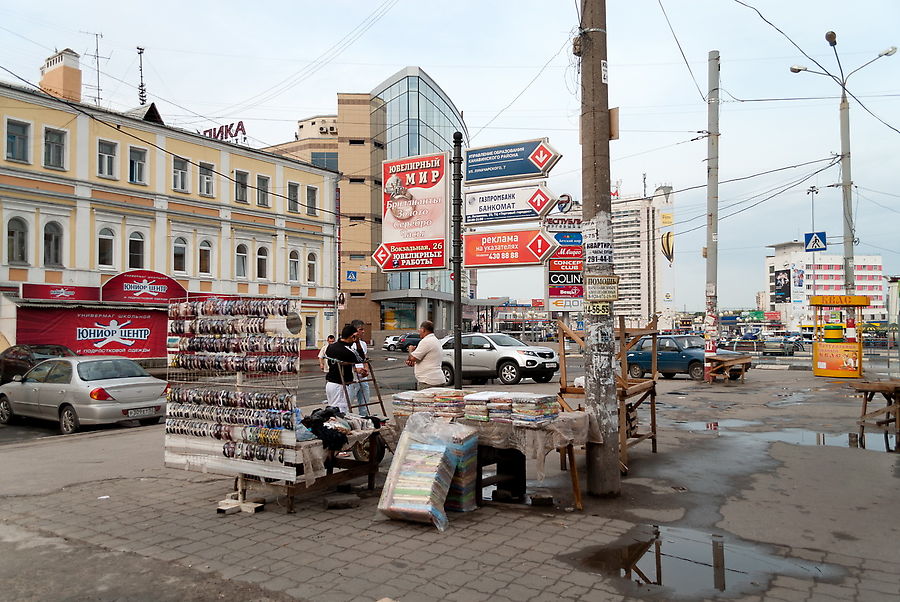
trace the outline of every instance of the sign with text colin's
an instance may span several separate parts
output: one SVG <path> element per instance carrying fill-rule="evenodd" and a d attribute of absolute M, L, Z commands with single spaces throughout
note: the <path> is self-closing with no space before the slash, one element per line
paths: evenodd
<path fill-rule="evenodd" d="M 465 149 L 465 184 L 476 185 L 507 181 L 536 179 L 545 177 L 562 156 L 551 146 L 546 138 L 538 139 L 493 146 Z"/>

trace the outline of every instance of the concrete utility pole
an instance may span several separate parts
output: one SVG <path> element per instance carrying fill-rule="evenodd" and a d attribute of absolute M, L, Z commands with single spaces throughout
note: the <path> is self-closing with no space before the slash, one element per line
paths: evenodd
<path fill-rule="evenodd" d="M 855 287 L 854 230 L 852 208 L 852 185 L 850 151 L 850 136 L 849 105 L 847 97 L 845 82 L 842 86 L 842 94 L 839 107 L 840 119 L 842 193 L 843 205 L 843 252 L 844 274 L 844 287 L 846 295 L 855 295 Z"/>
<path fill-rule="evenodd" d="M 720 67 L 718 50 L 709 51 L 708 66 L 708 75 L 709 91 L 707 100 L 708 106 L 708 127 L 707 228 L 706 264 L 706 313 L 704 333 L 705 339 L 705 356 L 708 358 L 716 354 L 719 335 L 717 301 L 717 257 L 718 235 L 719 119 L 719 77 Z M 711 363 L 707 358 L 704 366 L 705 380 L 710 380 Z"/>
<path fill-rule="evenodd" d="M 587 475 L 588 493 L 592 495 L 615 496 L 620 494 L 620 481 L 618 427 L 618 409 L 613 364 L 615 344 L 611 295 L 593 295 L 591 282 L 602 283 L 613 282 L 611 219 L 611 179 L 610 174 L 606 10 L 605 0 L 583 0 L 581 8 L 582 22 L 574 53 L 582 58 L 582 110 L 581 117 L 584 262 L 585 304 L 585 403 L 592 422 L 592 433 L 602 436 L 603 444 L 587 443 Z"/>

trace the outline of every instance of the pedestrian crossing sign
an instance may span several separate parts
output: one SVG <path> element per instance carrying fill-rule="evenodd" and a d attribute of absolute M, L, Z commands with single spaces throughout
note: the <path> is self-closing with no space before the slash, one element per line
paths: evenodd
<path fill-rule="evenodd" d="M 811 252 L 824 251 L 827 249 L 826 236 L 826 232 L 815 232 L 811 233 L 805 233 L 805 252 Z"/>

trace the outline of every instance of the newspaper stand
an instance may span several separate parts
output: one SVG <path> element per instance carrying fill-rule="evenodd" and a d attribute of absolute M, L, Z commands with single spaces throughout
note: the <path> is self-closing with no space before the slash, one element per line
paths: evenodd
<path fill-rule="evenodd" d="M 656 384 L 659 377 L 657 369 L 657 318 L 653 319 L 645 328 L 625 328 L 624 317 L 620 316 L 616 335 L 619 343 L 616 358 L 620 363 L 620 371 L 615 375 L 618 406 L 618 422 L 620 470 L 625 474 L 628 470 L 628 449 L 643 441 L 650 440 L 652 453 L 657 453 Z M 574 409 L 568 396 L 583 399 L 584 388 L 568 384 L 566 365 L 568 357 L 565 350 L 566 340 L 570 338 L 577 342 L 583 351 L 585 344 L 580 335 L 558 320 L 557 324 L 561 363 L 560 388 L 558 398 L 563 409 L 570 412 Z M 644 336 L 651 336 L 652 346 L 650 378 L 643 379 L 628 378 L 627 352 Z M 649 407 L 649 430 L 642 432 L 638 430 L 638 410 L 646 401 Z M 561 456 L 561 467 L 565 469 L 565 461 Z M 576 409 L 582 409 L 580 403 Z"/>
<path fill-rule="evenodd" d="M 861 313 L 862 307 L 869 306 L 870 300 L 868 296 L 854 295 L 815 295 L 810 298 L 810 304 L 814 309 L 814 336 L 812 346 L 812 369 L 815 376 L 847 378 L 860 378 L 863 373 L 863 360 L 862 337 L 855 334 L 856 326 L 862 324 Z M 834 311 L 840 311 L 843 315 L 848 337 L 844 338 L 842 326 L 831 324 L 826 315 Z M 836 337 L 829 336 L 833 331 L 829 330 L 828 326 L 834 326 L 840 334 Z"/>

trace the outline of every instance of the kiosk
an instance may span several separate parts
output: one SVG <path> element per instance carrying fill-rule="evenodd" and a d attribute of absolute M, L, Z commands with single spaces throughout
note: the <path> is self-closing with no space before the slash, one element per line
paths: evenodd
<path fill-rule="evenodd" d="M 814 376 L 857 378 L 862 376 L 863 369 L 862 362 L 863 356 L 861 336 L 857 335 L 856 324 L 861 324 L 861 308 L 869 305 L 870 301 L 868 296 L 852 295 L 819 295 L 810 297 L 810 304 L 814 309 L 814 325 L 812 367 Z"/>

